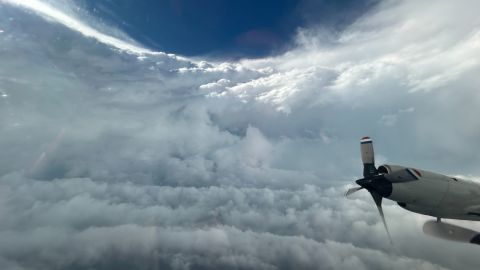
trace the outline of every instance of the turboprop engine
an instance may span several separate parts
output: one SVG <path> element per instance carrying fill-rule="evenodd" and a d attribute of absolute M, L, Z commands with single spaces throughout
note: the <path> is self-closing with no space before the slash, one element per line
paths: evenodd
<path fill-rule="evenodd" d="M 367 190 L 374 200 L 387 233 L 390 238 L 382 207 L 382 200 L 385 198 L 397 202 L 399 206 L 407 210 L 418 213 L 431 216 L 436 217 L 438 223 L 443 218 L 466 220 L 480 220 L 480 185 L 475 182 L 410 167 L 395 165 L 382 165 L 376 168 L 374 158 L 374 152 L 372 140 L 368 137 L 361 138 L 361 154 L 363 165 L 363 178 L 354 182 L 360 186 L 351 188 L 346 192 L 346 196 L 363 189 Z"/>
<path fill-rule="evenodd" d="M 385 198 L 395 201 L 402 207 L 415 212 L 432 214 L 427 210 L 438 206 L 446 192 L 448 187 L 448 183 L 452 178 L 442 175 L 422 170 L 396 165 L 382 165 L 377 168 L 375 167 L 373 143 L 369 137 L 365 137 L 361 139 L 361 154 L 364 167 L 363 174 L 364 178 L 355 181 L 360 187 L 348 189 L 346 196 L 365 188 L 371 195 L 377 207 L 385 228 L 388 234 L 388 228 L 384 216 L 382 206 L 382 199 Z"/>

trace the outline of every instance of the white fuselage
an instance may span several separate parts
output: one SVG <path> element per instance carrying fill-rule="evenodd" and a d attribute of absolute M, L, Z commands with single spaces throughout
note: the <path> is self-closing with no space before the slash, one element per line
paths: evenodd
<path fill-rule="evenodd" d="M 413 181 L 401 182 L 394 182 L 392 185 L 392 194 L 386 198 L 397 202 L 402 207 L 410 211 L 435 217 L 455 219 L 472 220 L 480 220 L 480 185 L 474 182 L 422 170 L 414 169 L 418 174 L 418 179 Z"/>

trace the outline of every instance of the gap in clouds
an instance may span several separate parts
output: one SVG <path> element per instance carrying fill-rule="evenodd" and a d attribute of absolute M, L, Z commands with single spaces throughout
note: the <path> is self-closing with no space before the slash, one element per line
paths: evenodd
<path fill-rule="evenodd" d="M 340 31 L 374 6 L 378 1 L 365 0 L 319 1 L 300 0 L 296 1 L 285 0 L 275 1 L 222 1 L 208 0 L 203 2 L 184 0 L 171 0 L 157 1 L 145 0 L 140 2 L 126 1 L 106 1 L 76 0 L 75 3 L 102 20 L 107 22 L 124 31 L 137 40 L 156 50 L 171 52 L 177 54 L 191 56 L 207 56 L 211 58 L 228 59 L 236 59 L 248 57 L 256 58 L 281 54 L 289 49 L 299 27 L 309 28 L 313 25 L 321 25 L 326 28 L 332 29 L 336 32 Z"/>

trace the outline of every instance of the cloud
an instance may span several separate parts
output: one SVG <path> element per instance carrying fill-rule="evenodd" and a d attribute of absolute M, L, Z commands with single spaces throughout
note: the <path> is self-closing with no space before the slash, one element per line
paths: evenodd
<path fill-rule="evenodd" d="M 386 126 L 394 126 L 398 120 L 398 117 L 401 115 L 405 114 L 412 113 L 415 111 L 413 107 L 412 107 L 405 109 L 401 109 L 396 112 L 397 113 L 382 115 L 380 119 L 380 122 Z"/>
<path fill-rule="evenodd" d="M 421 226 L 429 218 L 407 212 L 387 200 L 385 211 L 395 245 L 390 246 L 373 203 L 367 194 L 359 192 L 350 201 L 343 197 L 344 191 L 361 173 L 357 139 L 367 134 L 375 138 L 378 157 L 387 161 L 458 175 L 478 175 L 478 95 L 475 87 L 478 83 L 479 21 L 475 13 L 477 2 L 453 3 L 446 1 L 385 1 L 338 34 L 317 29 L 299 29 L 296 46 L 282 56 L 234 62 L 199 61 L 162 53 L 145 53 L 136 51 L 137 46 L 97 30 L 90 35 L 92 28 L 51 2 L 48 6 L 40 1 L 15 2 L 2 0 L 0 12 L 1 35 L 0 98 L 1 153 L 0 162 L 0 268 L 5 269 L 95 268 L 100 269 L 172 268 L 177 269 L 231 268 L 260 269 L 324 268 L 359 269 L 477 269 L 476 250 L 469 246 L 433 239 L 422 234 Z M 448 15 L 453 10 L 462 17 L 453 19 Z M 458 222 L 468 227 L 475 224 Z"/>
<path fill-rule="evenodd" d="M 249 188 L 217 187 L 201 188 L 146 186 L 132 183 L 107 184 L 85 179 L 62 179 L 50 181 L 33 181 L 18 174 L 3 176 L 1 180 L 2 187 L 10 188 L 1 195 L 4 199 L 2 215 L 12 217 L 2 224 L 1 236 L 3 240 L 0 251 L 6 261 L 16 261 L 22 267 L 28 269 L 37 267 L 46 268 L 53 264 L 62 268 L 75 267 L 91 267 L 105 269 L 116 267 L 158 267 L 164 265 L 172 269 L 201 267 L 214 268 L 228 267 L 243 268 L 263 268 L 267 269 L 300 267 L 316 269 L 320 265 L 326 268 L 351 268 L 358 263 L 366 269 L 376 268 L 381 269 L 390 264 L 393 269 L 407 267 L 430 269 L 441 269 L 438 265 L 360 246 L 345 243 L 338 225 L 350 227 L 352 222 L 338 222 L 343 219 L 355 219 L 354 215 L 336 215 L 349 206 L 350 202 L 338 199 L 338 190 L 324 190 L 311 186 L 295 191 Z M 373 237 L 379 240 L 385 237 L 380 224 L 369 229 L 363 220 L 376 222 L 375 212 L 371 210 L 371 214 L 353 223 L 353 230 L 348 236 L 357 234 L 360 229 L 366 237 Z M 371 205 L 358 201 L 357 207 L 369 209 Z M 364 246 L 363 240 L 352 238 L 354 242 Z M 340 242 L 329 240 L 338 237 Z M 381 232 L 383 236 L 374 236 Z"/>
<path fill-rule="evenodd" d="M 36 0 L 21 1 L 15 0 L 1 0 L 5 3 L 14 5 L 31 10 L 38 13 L 38 14 L 46 17 L 71 29 L 79 32 L 87 37 L 93 38 L 103 43 L 124 51 L 140 54 L 152 53 L 151 51 L 141 47 L 130 44 L 119 39 L 102 33 L 71 16 L 58 10 L 49 4 Z"/>

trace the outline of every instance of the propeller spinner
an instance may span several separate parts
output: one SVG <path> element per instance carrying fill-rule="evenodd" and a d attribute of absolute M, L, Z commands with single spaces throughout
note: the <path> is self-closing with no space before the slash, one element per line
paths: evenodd
<path fill-rule="evenodd" d="M 345 196 L 348 196 L 362 189 L 366 189 L 372 197 L 376 205 L 386 231 L 391 243 L 392 241 L 384 215 L 382 207 L 382 201 L 383 197 L 388 197 L 392 192 L 392 186 L 391 182 L 386 179 L 383 174 L 380 174 L 375 166 L 373 144 L 372 140 L 368 137 L 361 138 L 361 155 L 364 168 L 363 174 L 364 178 L 355 181 L 360 187 L 351 188 L 346 192 Z"/>

